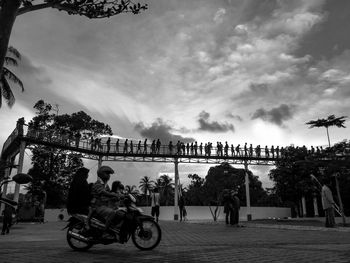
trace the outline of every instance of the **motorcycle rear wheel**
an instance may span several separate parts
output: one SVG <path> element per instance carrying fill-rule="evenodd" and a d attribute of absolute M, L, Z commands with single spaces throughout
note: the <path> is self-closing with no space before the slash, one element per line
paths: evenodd
<path fill-rule="evenodd" d="M 155 248 L 160 243 L 161 237 L 161 230 L 158 224 L 158 223 L 151 219 L 146 219 L 141 222 L 143 230 L 142 232 L 140 226 L 138 226 L 132 234 L 132 240 L 134 244 L 138 249 L 143 250 L 151 250 Z"/>
<path fill-rule="evenodd" d="M 73 237 L 71 233 L 75 233 L 81 235 L 81 232 L 84 228 L 84 224 L 81 222 L 80 222 L 73 225 L 68 228 L 66 237 L 68 243 L 71 248 L 77 251 L 86 251 L 92 247 L 94 245 L 90 242 L 85 242 L 77 239 Z"/>

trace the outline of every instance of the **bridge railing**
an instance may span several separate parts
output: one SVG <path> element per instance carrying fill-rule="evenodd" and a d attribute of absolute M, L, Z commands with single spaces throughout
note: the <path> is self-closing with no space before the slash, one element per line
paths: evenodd
<path fill-rule="evenodd" d="M 157 155 L 193 157 L 202 157 L 206 158 L 217 157 L 235 158 L 240 157 L 248 158 L 276 160 L 285 157 L 284 155 L 283 148 L 279 149 L 274 148 L 274 150 L 268 148 L 266 152 L 265 147 L 260 148 L 247 146 L 240 147 L 231 145 L 227 146 L 217 147 L 213 146 L 209 147 L 205 151 L 205 145 L 197 144 L 197 148 L 194 143 L 193 146 L 185 144 L 178 146 L 175 144 L 171 146 L 162 144 L 160 147 L 147 143 L 145 145 L 143 141 L 139 146 L 139 140 L 127 140 L 119 140 L 118 145 L 115 140 L 109 142 L 107 144 L 107 137 L 100 140 L 82 137 L 73 136 L 68 133 L 64 133 L 53 130 L 41 130 L 33 129 L 25 125 L 17 125 L 16 129 L 11 134 L 5 142 L 3 146 L 3 152 L 17 137 L 21 136 L 31 142 L 40 144 L 40 142 L 51 143 L 63 147 L 72 147 L 77 149 L 82 149 L 94 153 L 106 155 L 124 155 L 128 156 L 133 155 Z M 314 154 L 320 156 L 328 152 L 324 151 L 319 153 Z M 341 154 L 349 155 L 350 153 L 346 152 Z"/>
<path fill-rule="evenodd" d="M 206 149 L 205 145 L 200 146 L 200 144 L 191 146 L 183 145 L 179 148 L 176 144 L 172 146 L 166 145 L 161 145 L 158 147 L 149 143 L 145 144 L 142 141 L 139 146 L 139 141 L 133 140 L 120 140 L 118 144 L 114 140 L 107 144 L 107 140 L 104 136 L 103 141 L 101 141 L 89 138 L 83 138 L 72 136 L 67 133 L 62 134 L 57 131 L 38 130 L 29 128 L 24 133 L 24 137 L 38 142 L 54 143 L 62 146 L 63 147 L 73 147 L 78 149 L 82 149 L 99 153 L 110 154 L 141 155 L 147 154 L 156 155 L 186 156 L 205 157 L 237 157 L 260 158 L 270 158 L 274 159 L 282 157 L 283 155 L 282 151 L 276 150 L 271 152 L 271 148 L 266 152 L 264 148 L 238 147 L 226 146 L 219 147 L 211 146 Z"/>

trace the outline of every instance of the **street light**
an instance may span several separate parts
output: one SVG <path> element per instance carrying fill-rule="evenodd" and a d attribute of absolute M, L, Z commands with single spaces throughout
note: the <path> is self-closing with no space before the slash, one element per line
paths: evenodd
<path fill-rule="evenodd" d="M 2 187 L 5 184 L 13 181 L 17 183 L 18 184 L 26 184 L 32 181 L 32 177 L 30 175 L 23 173 L 18 173 L 11 178 L 13 179 L 6 178 L 1 182 L 0 187 L 0 192 Z M 0 196 L 0 202 L 13 206 L 17 206 L 18 203 L 17 202 L 7 198 Z"/>

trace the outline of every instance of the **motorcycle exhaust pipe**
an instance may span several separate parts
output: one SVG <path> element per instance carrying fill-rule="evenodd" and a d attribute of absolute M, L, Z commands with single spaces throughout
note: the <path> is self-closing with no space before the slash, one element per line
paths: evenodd
<path fill-rule="evenodd" d="M 71 237 L 77 240 L 88 243 L 89 241 L 89 239 L 77 233 L 73 232 L 70 231 L 69 234 Z"/>

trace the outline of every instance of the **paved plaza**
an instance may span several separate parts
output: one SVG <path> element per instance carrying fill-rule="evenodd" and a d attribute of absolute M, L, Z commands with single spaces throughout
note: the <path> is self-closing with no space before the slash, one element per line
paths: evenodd
<path fill-rule="evenodd" d="M 155 250 L 146 252 L 140 251 L 132 244 L 131 240 L 125 245 L 112 244 L 107 246 L 97 245 L 86 252 L 77 252 L 70 249 L 66 242 L 65 237 L 66 232 L 60 230 L 65 226 L 65 222 L 51 222 L 43 224 L 19 223 L 13 227 L 10 235 L 0 236 L 0 262 L 22 263 L 37 262 L 82 262 L 86 263 L 95 262 L 211 262 L 316 262 L 350 262 L 350 229 L 339 227 L 335 229 L 327 229 L 322 227 L 304 226 L 292 226 L 252 223 L 243 223 L 244 227 L 238 228 L 227 226 L 223 223 L 199 222 L 186 222 L 160 221 L 163 236 L 160 244 Z"/>

